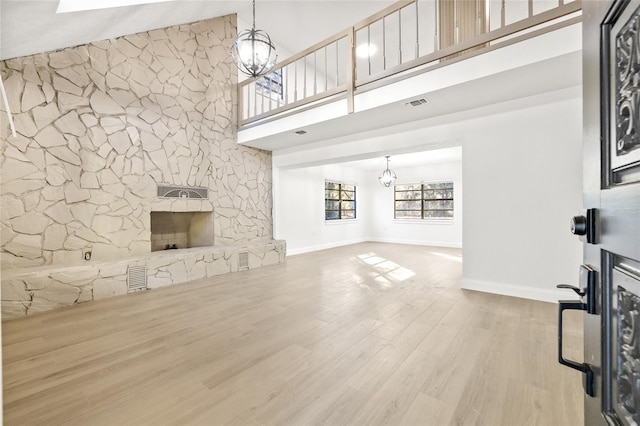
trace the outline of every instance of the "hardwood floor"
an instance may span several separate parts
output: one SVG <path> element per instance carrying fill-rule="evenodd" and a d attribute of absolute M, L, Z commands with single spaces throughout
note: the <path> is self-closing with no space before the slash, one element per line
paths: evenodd
<path fill-rule="evenodd" d="M 460 290 L 461 250 L 376 243 L 365 243 L 290 257 L 287 263 L 195 282 L 93 302 L 3 323 L 4 420 L 6 425 L 255 425 L 260 424 L 305 425 L 309 424 L 348 425 L 578 425 L 583 424 L 581 375 L 557 364 L 557 305 Z M 582 359 L 581 316 L 566 313 L 565 352 L 569 358 Z"/>

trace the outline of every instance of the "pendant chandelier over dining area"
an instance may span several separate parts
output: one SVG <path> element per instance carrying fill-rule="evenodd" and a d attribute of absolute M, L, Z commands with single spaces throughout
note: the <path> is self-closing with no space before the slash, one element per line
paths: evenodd
<path fill-rule="evenodd" d="M 389 169 L 389 160 L 390 156 L 385 156 L 387 162 L 387 166 L 385 170 L 384 170 L 378 178 L 382 186 L 388 187 L 392 185 L 396 180 L 396 173 Z"/>

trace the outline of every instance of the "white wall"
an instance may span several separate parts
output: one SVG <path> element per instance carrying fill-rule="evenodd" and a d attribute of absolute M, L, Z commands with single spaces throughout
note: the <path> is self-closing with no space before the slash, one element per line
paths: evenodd
<path fill-rule="evenodd" d="M 383 219 L 363 220 L 354 232 L 328 232 L 321 219 L 323 195 L 312 196 L 313 191 L 322 191 L 324 177 L 318 167 L 295 170 L 284 170 L 278 166 L 286 163 L 288 167 L 313 161 L 332 160 L 341 154 L 350 155 L 359 151 L 364 157 L 381 156 L 390 149 L 401 150 L 415 145 L 417 141 L 438 141 L 444 145 L 454 141 L 463 147 L 462 174 L 464 178 L 463 205 L 463 288 L 473 289 L 541 300 L 554 301 L 568 295 L 555 289 L 557 283 L 577 283 L 582 250 L 579 240 L 569 233 L 568 219 L 578 213 L 582 205 L 582 163 L 581 156 L 582 102 L 580 87 L 576 87 L 540 96 L 545 102 L 513 102 L 498 110 L 489 109 L 482 118 L 464 118 L 464 112 L 459 115 L 460 119 L 451 123 L 430 125 L 385 137 L 365 139 L 344 146 L 328 144 L 297 152 L 273 152 L 274 172 L 282 178 L 281 182 L 274 178 L 274 195 L 277 209 L 274 213 L 276 238 L 286 238 L 289 248 L 313 247 L 314 242 L 323 247 L 363 238 L 404 238 L 417 231 L 412 229 L 403 235 L 400 227 L 391 225 Z M 306 207 L 305 215 L 317 215 L 313 225 L 302 218 L 284 214 L 281 203 L 294 191 L 304 198 L 303 204 L 316 200 L 317 208 Z M 437 237 L 422 235 L 418 239 L 432 241 Z M 373 211 L 381 199 L 373 195 Z M 381 190 L 375 183 L 370 188 L 372 192 Z M 317 184 L 312 184 L 311 175 L 315 176 Z"/>
<path fill-rule="evenodd" d="M 368 191 L 370 206 L 371 217 L 368 222 L 367 235 L 369 241 L 376 241 L 409 244 L 429 245 L 445 247 L 462 247 L 462 221 L 463 201 L 462 162 L 434 164 L 426 164 L 422 167 L 402 168 L 390 167 L 398 176 L 397 184 L 419 183 L 425 181 L 454 180 L 454 216 L 453 221 L 403 220 L 394 220 L 394 193 L 393 188 L 385 188 L 378 183 L 375 175 L 371 175 L 368 180 L 371 184 Z"/>
<path fill-rule="evenodd" d="M 274 238 L 287 240 L 287 255 L 297 254 L 365 241 L 365 234 L 366 218 L 360 217 L 365 208 L 361 204 L 363 200 L 361 184 L 364 180 L 362 171 L 334 165 L 290 170 L 274 168 Z M 357 184 L 356 199 L 357 219 L 349 220 L 326 222 L 324 216 L 324 189 L 325 180 Z"/>
<path fill-rule="evenodd" d="M 431 164 L 421 167 L 393 169 L 400 177 L 397 183 L 414 183 L 424 181 L 453 179 L 455 203 L 454 218 L 452 222 L 394 220 L 393 188 L 386 188 L 380 185 L 377 178 L 379 171 L 362 170 L 344 165 L 319 166 L 290 170 L 276 168 L 277 177 L 274 181 L 274 228 L 275 238 L 287 240 L 287 253 L 291 255 L 366 241 L 375 241 L 453 247 L 462 247 L 462 163 Z M 328 221 L 324 220 L 324 180 L 330 180 L 356 184 L 357 220 Z"/>
<path fill-rule="evenodd" d="M 558 296 L 566 293 L 555 291 L 555 285 L 561 283 L 577 283 L 582 250 L 579 240 L 569 232 L 569 219 L 578 213 L 582 203 L 582 117 L 581 99 L 572 99 L 565 101 L 483 118 L 483 130 L 465 138 L 463 164 L 465 183 L 464 235 L 463 239 L 464 255 L 462 287 L 544 300 L 557 300 Z"/>

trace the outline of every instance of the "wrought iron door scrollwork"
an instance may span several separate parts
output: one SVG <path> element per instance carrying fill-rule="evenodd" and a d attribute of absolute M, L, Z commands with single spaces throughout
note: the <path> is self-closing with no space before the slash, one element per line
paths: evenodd
<path fill-rule="evenodd" d="M 640 101 L 640 9 L 637 9 L 632 15 L 616 37 L 616 70 L 615 74 L 616 86 L 616 154 L 620 157 L 640 147 Z"/>
<path fill-rule="evenodd" d="M 619 308 L 618 323 L 618 371 L 617 376 L 618 398 L 618 404 L 636 424 L 640 424 L 640 297 L 628 291 L 622 287 L 618 287 L 618 304 Z"/>

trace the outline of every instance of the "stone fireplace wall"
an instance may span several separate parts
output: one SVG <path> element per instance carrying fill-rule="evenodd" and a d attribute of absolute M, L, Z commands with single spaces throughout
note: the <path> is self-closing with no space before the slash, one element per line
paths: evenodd
<path fill-rule="evenodd" d="M 11 137 L 7 120 L 0 121 L 2 183 L 0 188 L 1 216 L 0 256 L 3 270 L 44 265 L 64 265 L 79 262 L 85 250 L 92 250 L 94 260 L 119 258 L 150 252 L 150 211 L 214 211 L 215 244 L 231 244 L 272 238 L 270 153 L 240 146 L 236 142 L 236 71 L 229 53 L 237 29 L 234 15 L 92 43 L 58 51 L 0 61 L 0 67 L 19 137 Z M 209 200 L 168 200 L 155 197 L 157 184 L 209 187 Z"/>
<path fill-rule="evenodd" d="M 271 154 L 236 144 L 237 72 L 229 53 L 236 31 L 235 15 L 151 31 L 57 51 L 0 61 L 0 69 L 19 136 L 11 137 L 8 121 L 0 117 L 0 256 L 2 284 L 2 318 L 8 319 L 59 307 L 128 293 L 127 269 L 132 266 L 147 268 L 147 289 L 285 261 L 286 244 L 272 240 Z M 214 246 L 151 253 L 151 212 L 213 212 L 213 217 L 198 233 L 213 232 Z M 208 199 L 166 199 L 157 197 L 157 185 L 208 187 Z M 92 251 L 91 261 L 82 260 L 86 251 Z M 248 266 L 239 262 L 248 257 Z"/>

